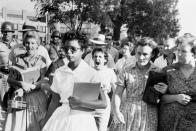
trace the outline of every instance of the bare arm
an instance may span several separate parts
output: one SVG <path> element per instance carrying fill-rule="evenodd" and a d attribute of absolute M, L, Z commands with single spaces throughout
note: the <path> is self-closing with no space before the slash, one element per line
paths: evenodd
<path fill-rule="evenodd" d="M 188 95 L 184 94 L 174 94 L 172 95 L 166 94 L 162 96 L 161 101 L 166 104 L 168 103 L 177 102 L 183 105 L 185 105 L 189 103 L 191 99 L 192 98 Z"/>
<path fill-rule="evenodd" d="M 29 92 L 31 89 L 35 89 L 36 85 L 27 83 L 28 82 L 18 81 L 8 77 L 8 80 L 7 80 L 9 84 L 14 85 L 15 88 L 15 86 L 22 87 L 25 91 Z"/>
<path fill-rule="evenodd" d="M 124 89 L 124 87 L 122 86 L 117 86 L 115 93 L 113 96 L 112 102 L 112 106 L 114 109 L 114 113 L 118 121 L 122 123 L 125 123 L 124 117 L 122 113 L 120 112 L 120 108 L 121 100 Z"/>
<path fill-rule="evenodd" d="M 117 86 L 115 93 L 115 95 L 114 93 L 112 100 L 113 98 L 112 103 L 112 104 L 114 108 L 115 113 L 116 112 L 120 112 L 120 108 L 121 100 L 124 89 L 125 88 L 121 86 Z"/>
<path fill-rule="evenodd" d="M 161 97 L 161 101 L 164 103 L 168 103 L 177 102 L 177 95 L 176 94 L 174 95 L 170 95 L 166 94 Z"/>

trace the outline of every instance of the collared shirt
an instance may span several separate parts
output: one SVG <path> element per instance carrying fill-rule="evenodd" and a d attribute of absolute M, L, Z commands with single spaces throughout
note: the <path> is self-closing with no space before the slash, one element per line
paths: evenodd
<path fill-rule="evenodd" d="M 24 54 L 26 51 L 24 48 L 23 44 L 17 44 L 17 45 L 12 48 L 14 49 L 12 49 L 10 54 L 9 57 L 12 62 L 12 63 L 16 63 L 16 56 L 21 55 L 19 54 Z M 48 52 L 44 46 L 40 45 L 38 48 L 37 53 L 45 58 L 45 60 L 47 68 L 49 67 L 52 61 L 51 60 L 48 54 Z"/>
<path fill-rule="evenodd" d="M 137 61 L 135 56 L 130 56 L 130 57 L 126 59 L 123 57 L 117 61 L 116 66 L 116 70 L 118 74 L 123 68 L 124 68 L 131 65 L 136 63 L 136 61 Z"/>
<path fill-rule="evenodd" d="M 49 67 L 51 63 L 52 62 L 50 58 L 47 50 L 44 46 L 40 45 L 38 49 L 38 54 L 44 57 L 46 61 L 46 66 Z"/>
<path fill-rule="evenodd" d="M 119 56 L 119 52 L 116 48 L 115 49 L 112 45 L 111 48 L 108 49 L 108 51 L 111 55 L 113 57 L 115 64 L 118 60 Z"/>
<path fill-rule="evenodd" d="M 62 89 L 64 89 L 61 87 L 66 86 L 68 88 L 70 88 L 71 84 L 78 82 L 83 82 L 98 83 L 100 82 L 100 78 L 96 75 L 96 71 L 82 60 L 81 59 L 80 63 L 77 68 L 72 71 L 67 65 L 66 65 L 60 68 L 58 68 L 54 74 L 54 77 L 53 82 L 51 86 L 51 89 L 55 92 L 61 94 L 61 92 L 63 96 L 61 96 L 61 101 L 67 101 L 67 98 L 72 95 L 73 88 L 69 90 L 69 94 L 65 93 Z M 65 76 L 70 74 L 68 74 L 66 73 L 68 72 L 72 73 L 69 75 L 72 77 Z M 70 79 L 70 81 L 69 82 L 66 80 Z M 67 94 L 65 99 L 64 95 Z"/>
<path fill-rule="evenodd" d="M 7 47 L 11 49 L 12 48 L 16 45 L 20 43 L 15 39 L 13 39 L 9 42 L 5 42 L 7 41 L 0 40 L 0 42 L 4 43 Z"/>
<path fill-rule="evenodd" d="M 127 94 L 126 94 L 128 99 L 133 100 L 142 100 L 143 93 L 145 88 L 148 77 L 149 70 L 150 71 L 159 71 L 160 69 L 152 63 L 151 63 L 149 68 L 145 74 L 142 74 L 138 68 L 138 67 L 136 63 L 131 65 L 125 68 L 121 71 L 118 77 L 118 80 L 117 85 L 120 86 L 121 86 L 127 89 Z"/>
<path fill-rule="evenodd" d="M 48 52 L 49 56 L 52 61 L 53 62 L 57 60 L 58 60 L 60 55 L 59 56 L 60 47 L 59 49 L 57 48 L 61 46 L 56 46 L 52 43 L 50 43 L 50 44 L 45 46 Z"/>
<path fill-rule="evenodd" d="M 0 40 L 0 66 L 3 67 L 13 64 L 12 63 L 13 58 L 12 55 L 10 55 L 12 50 L 18 45 L 18 43 L 14 38 L 12 41 L 8 43 L 4 41 Z"/>
<path fill-rule="evenodd" d="M 160 68 L 162 69 L 163 68 L 169 65 L 168 64 L 166 57 L 165 59 L 163 55 L 162 55 L 160 56 L 159 57 L 155 59 L 154 64 Z M 177 51 L 174 52 L 174 53 L 176 57 L 177 58 L 173 60 L 173 63 L 177 63 L 178 62 Z"/>

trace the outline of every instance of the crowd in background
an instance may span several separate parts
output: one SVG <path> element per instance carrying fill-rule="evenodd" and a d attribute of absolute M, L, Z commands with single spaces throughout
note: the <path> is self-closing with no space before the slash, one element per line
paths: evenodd
<path fill-rule="evenodd" d="M 84 33 L 75 31 L 69 31 L 62 35 L 58 30 L 51 33 L 51 42 L 44 45 L 40 42 L 39 33 L 34 26 L 25 24 L 20 32 L 24 35 L 21 42 L 13 37 L 14 31 L 14 25 L 10 22 L 4 22 L 1 26 L 2 37 L 0 40 L 0 88 L 0 108 L 1 112 L 0 119 L 0 130 L 7 131 L 196 131 L 196 70 L 195 66 L 196 46 L 196 37 L 189 33 L 177 38 L 166 38 L 160 43 L 155 42 L 153 38 L 142 36 L 137 37 L 133 40 L 128 37 L 117 42 L 114 42 L 112 32 L 105 34 L 98 34 L 96 38 L 88 39 Z M 100 83 L 99 97 L 95 100 L 83 100 L 73 96 L 74 83 Z M 28 82 L 13 76 L 11 69 L 14 66 L 19 66 L 24 70 L 36 68 L 39 69 L 39 78 L 32 82 Z M 161 74 L 165 76 L 165 82 L 161 81 L 156 82 L 148 86 L 150 79 L 155 82 Z M 157 97 L 150 99 L 145 99 L 143 95 L 148 95 L 148 98 L 153 97 L 149 92 L 146 94 L 146 89 L 151 89 L 150 92 Z M 150 75 L 153 71 L 158 74 L 152 79 Z"/>

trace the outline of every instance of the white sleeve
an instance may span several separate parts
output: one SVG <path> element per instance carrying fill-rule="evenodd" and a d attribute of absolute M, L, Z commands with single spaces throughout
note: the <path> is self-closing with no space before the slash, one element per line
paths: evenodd
<path fill-rule="evenodd" d="M 56 72 L 54 74 L 53 81 L 51 87 L 50 87 L 53 92 L 58 93 L 59 93 L 58 86 L 58 79 L 57 81 L 58 77 L 58 76 Z"/>

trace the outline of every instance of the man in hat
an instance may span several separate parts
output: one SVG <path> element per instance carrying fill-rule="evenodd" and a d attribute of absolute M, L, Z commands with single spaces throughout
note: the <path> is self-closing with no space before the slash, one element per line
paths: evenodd
<path fill-rule="evenodd" d="M 101 34 L 99 34 L 98 37 L 94 38 L 95 39 L 90 39 L 90 41 L 92 44 L 93 48 L 100 47 L 106 49 L 107 42 L 106 44 L 105 41 L 105 35 Z M 92 58 L 92 53 L 89 53 L 89 55 L 88 53 L 84 59 L 84 61 L 90 65 L 90 66 L 94 67 L 94 62 Z M 111 54 L 108 53 L 108 59 L 107 66 L 110 68 L 115 69 L 115 65 L 113 57 L 112 58 Z"/>
<path fill-rule="evenodd" d="M 178 62 L 177 53 L 177 49 L 176 40 L 173 38 L 167 38 L 167 39 L 163 41 L 163 48 L 161 45 L 159 48 L 159 53 L 160 53 L 158 57 L 155 59 L 154 63 L 157 67 L 162 68 L 163 68 L 174 63 L 177 63 Z"/>

